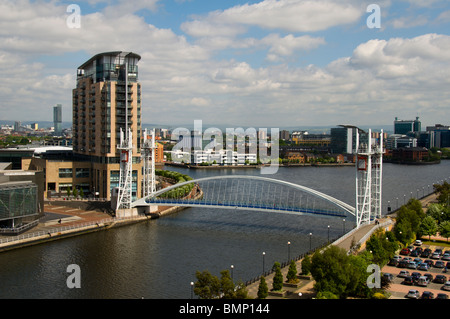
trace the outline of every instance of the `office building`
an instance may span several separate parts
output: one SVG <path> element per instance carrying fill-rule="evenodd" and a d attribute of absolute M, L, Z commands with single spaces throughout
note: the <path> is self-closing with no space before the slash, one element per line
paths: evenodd
<path fill-rule="evenodd" d="M 356 135 L 358 128 L 353 126 L 346 125 L 342 125 L 337 128 L 331 128 L 330 134 L 331 136 L 331 141 L 330 146 L 332 153 L 343 154 L 352 154 L 356 148 Z"/>
<path fill-rule="evenodd" d="M 62 130 L 62 106 L 61 104 L 57 104 L 57 105 L 53 107 L 53 112 L 54 132 L 54 136 L 61 136 Z"/>
<path fill-rule="evenodd" d="M 421 130 L 421 123 L 418 116 L 415 120 L 399 120 L 396 116 L 394 123 L 394 134 L 398 134 L 405 135 L 413 133 L 419 133 Z"/>

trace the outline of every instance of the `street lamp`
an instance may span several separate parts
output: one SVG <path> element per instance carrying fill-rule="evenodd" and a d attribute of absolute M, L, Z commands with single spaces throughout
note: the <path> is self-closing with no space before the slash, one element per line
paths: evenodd
<path fill-rule="evenodd" d="M 231 276 L 232 280 L 234 280 L 234 276 L 233 271 L 234 269 L 234 265 L 231 265 Z"/>
<path fill-rule="evenodd" d="M 287 242 L 288 248 L 288 263 L 290 260 L 290 243 L 291 245 L 290 241 Z"/>
<path fill-rule="evenodd" d="M 345 219 L 343 219 L 343 236 L 345 233 Z"/>
<path fill-rule="evenodd" d="M 191 299 L 193 299 L 193 292 L 194 282 L 190 282 L 191 288 Z"/>
<path fill-rule="evenodd" d="M 330 241 L 330 225 L 327 226 L 328 232 L 328 244 Z"/>
<path fill-rule="evenodd" d="M 311 244 L 312 238 L 312 233 L 309 233 L 310 239 L 310 252 L 312 249 L 312 242 Z"/>
<path fill-rule="evenodd" d="M 265 252 L 263 252 L 262 255 L 263 259 L 262 257 L 263 265 L 263 269 L 262 273 L 264 276 L 265 268 Z"/>

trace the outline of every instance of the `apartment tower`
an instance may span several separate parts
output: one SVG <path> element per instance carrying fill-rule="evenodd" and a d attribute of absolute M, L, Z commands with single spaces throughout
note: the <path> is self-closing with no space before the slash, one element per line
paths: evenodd
<path fill-rule="evenodd" d="M 135 198 L 140 196 L 141 188 L 141 157 L 141 85 L 138 81 L 138 68 L 137 64 L 140 59 L 140 55 L 130 52 L 115 51 L 97 54 L 80 66 L 77 71 L 77 85 L 73 92 L 73 149 L 74 161 L 90 162 L 91 189 L 100 197 L 110 199 L 111 192 L 114 188 L 119 186 L 120 166 L 120 151 L 116 148 L 120 141 L 120 131 L 126 132 L 130 128 L 132 135 L 133 154 L 132 163 L 132 194 Z"/>

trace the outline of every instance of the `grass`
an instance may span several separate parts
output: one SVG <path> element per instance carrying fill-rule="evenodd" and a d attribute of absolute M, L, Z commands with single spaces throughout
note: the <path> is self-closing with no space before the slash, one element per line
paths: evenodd
<path fill-rule="evenodd" d="M 422 243 L 425 245 L 441 246 L 446 247 L 450 247 L 450 242 L 449 242 L 442 240 L 427 240 L 422 239 Z"/>

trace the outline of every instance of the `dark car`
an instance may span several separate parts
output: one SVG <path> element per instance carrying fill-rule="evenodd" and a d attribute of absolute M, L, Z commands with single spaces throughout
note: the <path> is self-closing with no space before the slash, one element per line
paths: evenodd
<path fill-rule="evenodd" d="M 425 248 L 421 254 L 420 257 L 424 258 L 428 258 L 431 254 L 431 249 L 427 248 Z"/>
<path fill-rule="evenodd" d="M 431 259 L 428 259 L 424 260 L 424 263 L 428 264 L 429 268 L 430 267 L 434 266 L 434 261 L 431 260 Z"/>
<path fill-rule="evenodd" d="M 417 282 L 420 277 L 421 277 L 421 273 L 417 272 L 413 272 L 412 271 L 411 276 L 414 282 Z"/>
<path fill-rule="evenodd" d="M 446 276 L 442 275 L 439 274 L 438 276 L 437 274 L 433 281 L 435 283 L 437 283 L 444 284 L 447 280 Z"/>
<path fill-rule="evenodd" d="M 399 262 L 397 259 L 391 259 L 388 265 L 390 266 L 394 266 L 394 267 L 398 266 Z"/>
<path fill-rule="evenodd" d="M 410 255 L 410 256 L 415 257 L 419 257 L 420 255 L 420 251 L 416 250 L 413 250 Z"/>
<path fill-rule="evenodd" d="M 413 285 L 414 283 L 413 277 L 412 276 L 408 276 L 406 277 L 405 277 L 402 283 L 402 284 L 409 285 Z"/>
<path fill-rule="evenodd" d="M 394 279 L 394 275 L 390 273 L 383 273 L 382 280 L 384 280 L 386 282 L 392 282 Z"/>
<path fill-rule="evenodd" d="M 436 299 L 449 299 L 449 296 L 447 294 L 443 293 L 438 293 L 436 297 Z"/>
<path fill-rule="evenodd" d="M 424 276 L 428 278 L 429 282 L 432 282 L 434 278 L 432 274 L 428 273 L 425 273 Z"/>
<path fill-rule="evenodd" d="M 443 268 L 445 267 L 445 263 L 442 261 L 439 260 L 435 262 L 434 267 L 437 268 Z"/>
<path fill-rule="evenodd" d="M 400 262 L 399 260 L 397 267 L 400 268 L 406 268 L 408 263 L 409 262 L 405 260 L 401 260 Z"/>
<path fill-rule="evenodd" d="M 421 299 L 434 299 L 434 293 L 433 293 L 429 291 L 424 291 L 422 294 Z"/>

